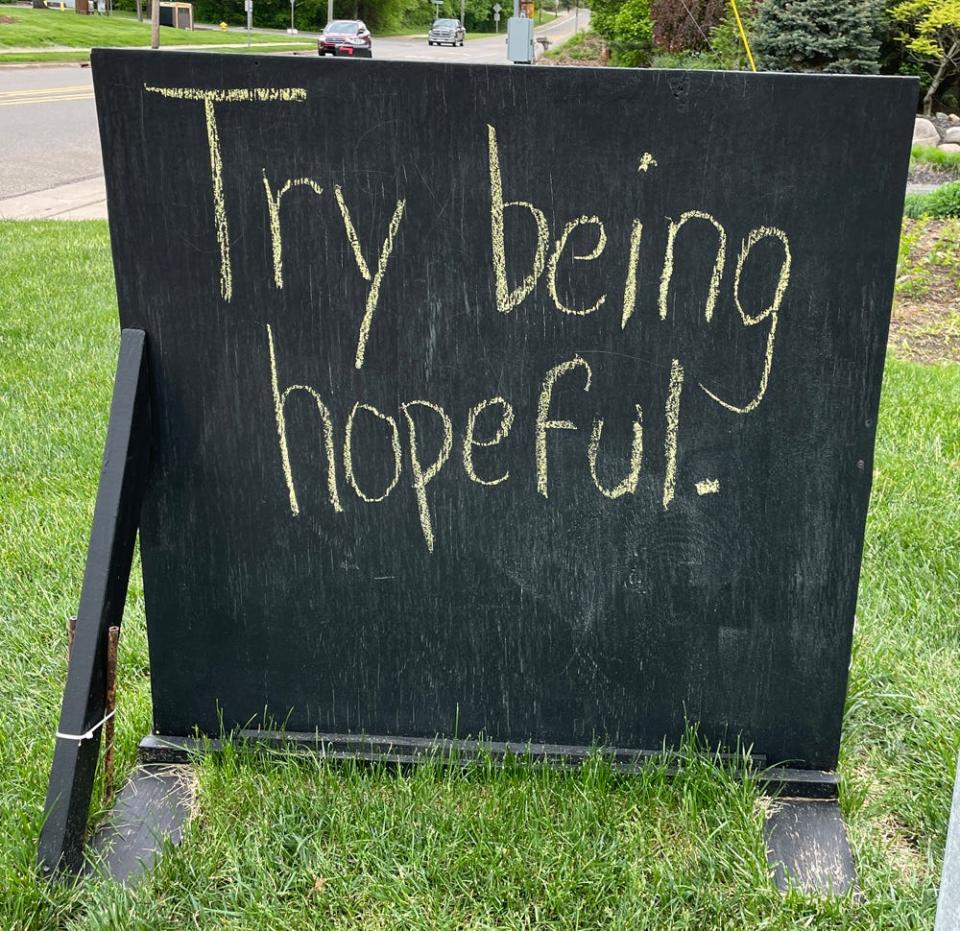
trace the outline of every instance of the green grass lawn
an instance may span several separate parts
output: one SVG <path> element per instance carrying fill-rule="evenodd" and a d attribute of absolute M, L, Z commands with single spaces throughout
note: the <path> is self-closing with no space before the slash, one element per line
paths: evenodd
<path fill-rule="evenodd" d="M 408 774 L 238 753 L 199 766 L 198 812 L 181 847 L 164 856 L 158 869 L 133 891 L 90 880 L 80 887 L 52 886 L 36 879 L 33 863 L 65 670 L 65 619 L 77 606 L 119 336 L 109 244 L 105 223 L 0 223 L 0 872 L 0 929 L 574 928 L 673 929 L 915 929 L 931 928 L 960 729 L 960 365 L 921 365 L 890 359 L 887 368 L 841 763 L 843 805 L 859 873 L 861 898 L 825 899 L 774 892 L 767 878 L 761 831 L 764 800 L 751 781 L 740 782 L 688 751 L 673 782 L 655 765 L 639 777 L 619 778 L 597 760 L 574 774 L 518 765 L 457 773 L 431 763 Z M 120 772 L 132 765 L 137 741 L 150 725 L 149 678 L 139 574 L 134 573 L 120 653 L 118 731 Z"/>
<path fill-rule="evenodd" d="M 0 54 L 10 48 L 28 48 L 38 50 L 34 56 L 7 54 L 5 60 L 33 59 L 42 60 L 62 60 L 71 53 L 43 51 L 58 46 L 82 49 L 94 47 L 141 47 L 150 45 L 150 25 L 148 20 L 142 23 L 131 17 L 122 15 L 104 16 L 80 16 L 72 11 L 40 10 L 0 5 L 0 16 L 14 18 L 15 23 L 0 23 Z M 161 26 L 161 45 L 237 44 L 246 42 L 246 34 L 213 30 L 179 30 Z M 263 33 L 253 32 L 252 42 L 286 45 L 304 43 L 281 33 Z"/>

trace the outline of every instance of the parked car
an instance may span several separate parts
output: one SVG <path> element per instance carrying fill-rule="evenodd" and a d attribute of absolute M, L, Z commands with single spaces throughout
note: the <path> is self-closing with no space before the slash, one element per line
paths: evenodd
<path fill-rule="evenodd" d="M 449 44 L 453 46 L 463 46 L 465 35 L 464 27 L 457 19 L 436 19 L 428 34 L 428 45 L 436 45 Z"/>
<path fill-rule="evenodd" d="M 323 56 L 329 54 L 336 56 L 355 57 L 372 57 L 372 39 L 369 31 L 363 22 L 358 20 L 335 20 L 328 23 L 318 41 L 318 55 Z"/>

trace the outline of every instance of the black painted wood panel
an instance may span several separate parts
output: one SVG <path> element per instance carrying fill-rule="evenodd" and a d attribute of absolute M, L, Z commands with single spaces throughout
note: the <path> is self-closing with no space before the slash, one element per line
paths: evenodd
<path fill-rule="evenodd" d="M 173 735 L 238 726 L 284 723 L 291 730 L 424 737 L 438 735 L 650 748 L 678 740 L 688 719 L 711 741 L 743 740 L 769 760 L 825 769 L 836 764 L 916 86 L 908 79 L 411 64 L 97 51 L 93 57 L 122 324 L 147 330 L 156 455 L 140 525 L 156 732 Z"/>

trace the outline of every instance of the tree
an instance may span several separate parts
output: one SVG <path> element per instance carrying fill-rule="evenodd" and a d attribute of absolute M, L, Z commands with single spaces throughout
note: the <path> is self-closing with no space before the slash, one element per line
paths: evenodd
<path fill-rule="evenodd" d="M 891 11 L 895 20 L 903 24 L 910 31 L 897 37 L 908 53 L 926 64 L 935 64 L 935 69 L 923 100 L 923 111 L 927 116 L 932 113 L 936 93 L 946 79 L 952 75 L 960 73 L 960 0 L 905 0 L 896 5 Z"/>
<path fill-rule="evenodd" d="M 708 47 L 710 31 L 722 21 L 728 6 L 728 0 L 653 0 L 651 7 L 651 16 L 653 23 L 653 38 L 657 47 L 671 52 L 690 51 L 702 51 Z"/>
<path fill-rule="evenodd" d="M 764 0 L 759 8 L 754 31 L 754 50 L 758 57 L 760 66 L 768 70 L 795 71 L 820 71 L 832 73 L 876 73 L 878 69 L 882 9 L 879 0 Z"/>

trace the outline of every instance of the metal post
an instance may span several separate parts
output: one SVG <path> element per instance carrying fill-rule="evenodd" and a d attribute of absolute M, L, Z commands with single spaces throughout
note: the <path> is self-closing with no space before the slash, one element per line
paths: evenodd
<path fill-rule="evenodd" d="M 247 31 L 247 47 L 250 48 L 252 41 L 252 24 L 253 4 L 253 0 L 245 0 L 245 4 L 247 21 L 246 25 Z"/>
<path fill-rule="evenodd" d="M 328 0 L 327 24 L 333 21 L 334 17 L 334 0 Z"/>
<path fill-rule="evenodd" d="M 465 0 L 460 0 L 460 20 L 461 26 L 465 27 Z"/>
<path fill-rule="evenodd" d="M 579 16 L 580 4 L 579 0 L 576 0 L 575 17 L 575 34 L 579 33 Z"/>
<path fill-rule="evenodd" d="M 105 746 L 103 765 L 104 807 L 109 808 L 112 804 L 114 796 L 114 762 L 116 693 L 117 653 L 120 630 L 119 626 L 110 626 L 108 630 L 107 649 L 105 710 L 104 740 Z"/>

